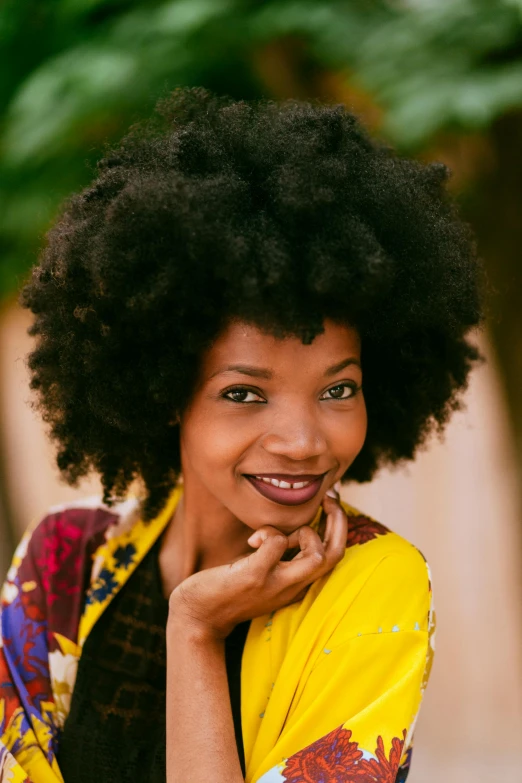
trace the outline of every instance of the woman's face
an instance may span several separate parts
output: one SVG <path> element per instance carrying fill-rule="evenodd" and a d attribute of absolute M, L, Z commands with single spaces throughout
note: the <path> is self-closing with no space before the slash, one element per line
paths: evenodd
<path fill-rule="evenodd" d="M 278 339 L 247 323 L 232 322 L 203 357 L 200 376 L 190 405 L 181 418 L 181 451 L 184 482 L 199 497 L 211 498 L 253 530 L 267 524 L 288 532 L 310 522 L 314 518 L 326 490 L 344 474 L 363 446 L 367 427 L 366 408 L 361 386 L 360 341 L 355 329 L 326 320 L 324 333 L 316 337 L 311 345 L 305 345 L 296 337 Z"/>

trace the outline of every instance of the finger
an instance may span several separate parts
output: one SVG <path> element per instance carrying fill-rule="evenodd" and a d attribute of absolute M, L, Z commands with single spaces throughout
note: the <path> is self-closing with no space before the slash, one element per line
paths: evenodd
<path fill-rule="evenodd" d="M 301 552 L 299 544 L 299 533 L 300 527 L 288 535 L 289 545 L 288 543 L 288 548 L 282 558 L 283 561 L 289 561 L 293 559 L 297 556 L 301 556 Z M 328 521 L 327 515 L 323 507 L 321 509 L 321 513 L 316 532 L 320 540 L 324 543 L 327 537 L 326 533 L 327 529 Z M 316 528 L 310 528 L 314 530 Z"/>
<path fill-rule="evenodd" d="M 337 501 L 340 507 L 340 497 L 335 485 L 329 489 L 323 498 L 323 507 L 327 515 L 327 519 L 324 539 L 325 547 L 330 539 L 332 531 L 332 526 L 334 518 L 332 511 L 335 507 L 334 503 L 330 503 L 331 500 Z"/>
<path fill-rule="evenodd" d="M 347 516 L 339 500 L 325 495 L 324 502 L 325 508 L 328 512 L 327 527 L 327 531 L 325 534 L 325 550 L 327 562 L 330 568 L 343 558 L 346 548 L 348 525 Z"/>
<path fill-rule="evenodd" d="M 333 518 L 332 514 L 328 514 L 326 520 L 325 532 L 324 534 L 323 543 L 326 549 L 331 537 L 332 531 L 332 526 Z"/>
<path fill-rule="evenodd" d="M 326 555 L 323 543 L 318 535 L 313 529 L 308 526 L 299 528 L 299 541 L 300 551 L 291 561 L 280 564 L 281 568 L 281 574 L 284 581 L 283 587 L 302 582 L 312 581 L 320 576 L 326 563 Z"/>
<path fill-rule="evenodd" d="M 324 542 L 320 542 L 319 536 L 309 527 L 303 527 L 294 532 L 300 536 L 300 543 L 301 551 L 289 562 L 284 573 L 284 578 L 297 581 L 300 577 L 304 580 L 317 579 L 332 569 L 343 558 L 346 548 L 347 532 L 348 524 L 346 515 L 338 497 L 326 496 L 323 500 L 323 505 L 328 514 Z M 321 543 L 323 554 L 322 562 L 320 557 L 317 553 L 317 541 Z"/>
<path fill-rule="evenodd" d="M 247 543 L 253 548 L 257 549 L 265 539 L 269 537 L 273 537 L 277 535 L 285 535 L 282 533 L 273 526 L 265 525 L 258 529 L 247 539 Z"/>
<path fill-rule="evenodd" d="M 291 532 L 288 536 L 288 544 L 289 548 L 292 548 L 299 547 L 299 532 L 302 528 L 297 528 L 297 529 Z"/>
<path fill-rule="evenodd" d="M 260 573 L 266 573 L 280 561 L 282 556 L 287 549 L 288 541 L 287 536 L 275 530 L 275 534 L 269 534 L 264 538 L 256 551 L 248 556 L 247 560 L 251 561 L 249 565 Z"/>
<path fill-rule="evenodd" d="M 326 537 L 326 530 L 328 522 L 328 518 L 323 506 L 321 509 L 321 514 L 317 526 L 317 533 L 320 539 L 324 541 Z M 299 532 L 300 528 L 297 529 L 288 534 L 289 548 L 294 548 L 299 546 Z M 309 524 L 308 527 L 312 527 Z"/>
<path fill-rule="evenodd" d="M 310 547 L 314 547 L 321 551 L 324 549 L 322 540 L 318 532 L 309 525 L 298 528 L 288 536 L 288 545 L 291 549 L 296 551 L 296 554 L 303 555 L 303 544 L 310 548 Z"/>

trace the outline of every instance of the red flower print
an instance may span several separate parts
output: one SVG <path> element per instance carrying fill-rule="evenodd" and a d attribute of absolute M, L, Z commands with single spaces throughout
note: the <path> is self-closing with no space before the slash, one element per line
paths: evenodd
<path fill-rule="evenodd" d="M 396 783 L 407 730 L 403 730 L 403 739 L 393 738 L 389 758 L 386 757 L 382 736 L 377 737 L 376 759 L 363 759 L 357 743 L 350 741 L 352 731 L 340 727 L 288 758 L 282 774 L 283 779 L 292 783 L 366 783 Z"/>
<path fill-rule="evenodd" d="M 354 777 L 354 782 L 361 783 L 395 783 L 403 751 L 406 734 L 406 729 L 403 732 L 404 739 L 393 738 L 389 759 L 386 757 L 383 740 L 380 735 L 377 739 L 377 747 L 375 753 L 376 759 L 362 760 L 358 765 Z"/>
<path fill-rule="evenodd" d="M 35 601 L 31 591 L 26 593 L 22 591 L 20 594 L 20 598 L 24 611 L 25 616 L 36 622 L 43 622 L 45 619 L 45 614 L 41 605 L 41 604 Z"/>
<path fill-rule="evenodd" d="M 23 608 L 25 618 L 37 622 L 47 621 L 48 641 L 51 651 L 59 644 L 54 637 L 57 633 L 71 640 L 76 640 L 87 580 L 92 564 L 92 555 L 102 541 L 107 527 L 114 519 L 114 515 L 95 509 L 72 508 L 47 515 L 36 527 L 29 542 L 27 552 L 19 566 L 15 583 L 19 590 L 18 596 Z"/>
<path fill-rule="evenodd" d="M 379 535 L 384 535 L 389 532 L 388 528 L 376 521 L 363 515 L 348 516 L 348 530 L 346 547 L 348 548 L 357 544 L 363 544 L 374 539 Z"/>
<path fill-rule="evenodd" d="M 78 580 L 81 558 L 82 529 L 72 520 L 68 519 L 66 514 L 61 514 L 52 519 L 52 524 L 46 525 L 46 529 L 41 531 L 40 549 L 36 561 L 42 586 L 46 596 L 46 602 L 50 606 L 65 595 L 75 594 L 81 589 Z"/>
<path fill-rule="evenodd" d="M 287 760 L 286 765 L 282 773 L 284 780 L 294 783 L 344 783 L 348 780 L 347 773 L 355 771 L 357 763 L 363 755 L 356 742 L 350 742 L 352 731 L 339 727 L 322 738 L 296 753 Z"/>

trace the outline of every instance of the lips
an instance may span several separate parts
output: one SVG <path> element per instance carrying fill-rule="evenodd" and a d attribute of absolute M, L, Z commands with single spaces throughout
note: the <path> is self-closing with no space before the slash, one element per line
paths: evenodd
<path fill-rule="evenodd" d="M 265 497 L 273 501 L 283 505 L 297 505 L 305 503 L 312 499 L 318 492 L 323 482 L 325 474 L 321 474 L 311 481 L 311 475 L 291 476 L 280 474 L 262 474 L 266 478 L 272 478 L 282 481 L 297 483 L 305 481 L 310 482 L 305 487 L 299 488 L 284 488 L 273 485 L 251 475 L 246 475 L 247 479 L 258 492 Z"/>

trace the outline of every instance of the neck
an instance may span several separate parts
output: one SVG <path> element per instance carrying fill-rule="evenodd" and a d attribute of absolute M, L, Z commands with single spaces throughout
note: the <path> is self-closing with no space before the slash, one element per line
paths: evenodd
<path fill-rule="evenodd" d="M 252 551 L 246 541 L 253 531 L 245 525 L 211 495 L 188 481 L 183 487 L 183 491 L 172 518 L 164 535 L 160 555 L 160 568 L 166 597 L 182 581 L 193 574 L 205 569 L 226 564 Z"/>
<path fill-rule="evenodd" d="M 227 564 L 254 551 L 246 542 L 253 531 L 234 515 L 204 486 L 199 482 L 195 473 L 184 473 L 184 482 L 180 498 L 163 537 L 160 554 L 159 562 L 165 597 L 169 597 L 171 592 L 185 579 L 202 570 Z M 320 506 L 315 517 L 309 524 L 317 529 L 322 509 Z"/>

